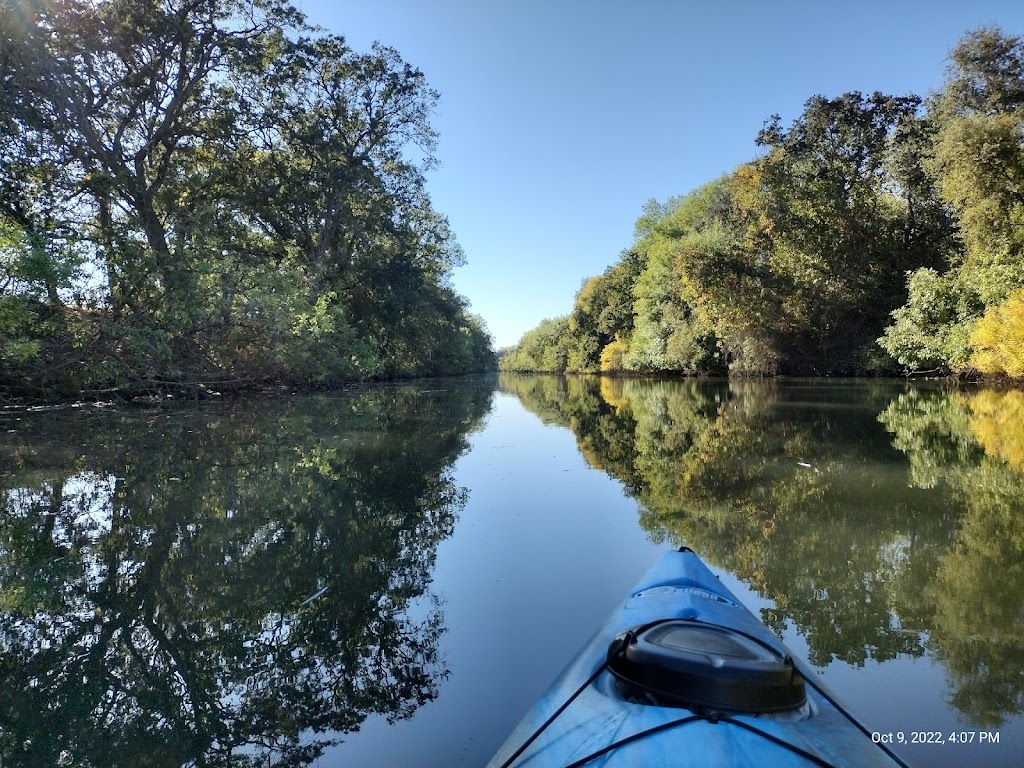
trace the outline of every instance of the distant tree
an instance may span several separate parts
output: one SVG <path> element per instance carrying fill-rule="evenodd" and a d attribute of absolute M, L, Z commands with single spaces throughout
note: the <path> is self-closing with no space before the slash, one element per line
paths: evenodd
<path fill-rule="evenodd" d="M 569 326 L 569 316 L 562 316 L 552 319 L 545 319 L 535 328 L 523 334 L 514 351 L 502 357 L 500 363 L 500 369 L 506 371 L 517 371 L 559 373 L 565 372 L 568 364 L 569 352 L 567 345 Z"/>
<path fill-rule="evenodd" d="M 633 291 L 635 301 L 633 326 L 628 351 L 623 354 L 622 361 L 626 369 L 643 372 L 674 371 L 693 374 L 712 367 L 715 341 L 712 329 L 694 309 L 695 296 L 683 280 L 676 267 L 676 256 L 681 232 L 678 219 L 680 209 L 676 208 L 665 218 L 653 226 L 651 233 L 634 247 L 644 254 L 644 268 L 637 278 Z M 691 197 L 686 197 L 680 203 L 683 207 Z"/>
<path fill-rule="evenodd" d="M 767 244 L 758 207 L 750 202 L 756 186 L 751 166 L 741 166 L 734 173 L 704 185 L 683 198 L 663 223 L 660 234 L 668 240 L 672 259 L 672 274 L 680 297 L 684 297 L 691 312 L 687 328 L 700 334 L 695 340 L 699 356 L 691 359 L 703 370 L 719 372 L 725 369 L 739 375 L 777 372 L 778 357 L 775 350 L 773 318 L 781 317 L 776 281 L 768 268 Z"/>

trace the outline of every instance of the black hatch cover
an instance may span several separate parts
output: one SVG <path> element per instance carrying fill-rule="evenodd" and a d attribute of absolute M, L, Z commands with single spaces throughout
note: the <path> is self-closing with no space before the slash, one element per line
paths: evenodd
<path fill-rule="evenodd" d="M 609 669 L 619 680 L 652 696 L 657 704 L 698 709 L 746 713 L 767 713 L 788 711 L 801 707 L 806 701 L 804 681 L 790 659 L 749 637 L 726 627 L 685 620 L 666 620 L 635 628 L 629 642 L 623 648 L 623 641 L 629 633 L 622 633 L 612 644 L 609 651 Z"/>

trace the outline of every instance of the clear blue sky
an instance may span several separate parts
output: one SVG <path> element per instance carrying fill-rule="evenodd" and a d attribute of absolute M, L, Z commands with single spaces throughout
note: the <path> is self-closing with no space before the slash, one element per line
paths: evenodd
<path fill-rule="evenodd" d="M 801 113 L 803 103 L 816 93 L 832 97 L 851 90 L 925 94 L 941 86 L 947 54 L 966 30 L 997 23 L 1007 33 L 1024 35 L 1024 2 L 1014 0 L 810 2 L 529 0 L 293 0 L 311 22 L 346 37 L 353 49 L 364 51 L 376 40 L 396 48 L 442 95 L 433 124 L 440 134 L 439 167 L 430 173 L 428 185 L 435 208 L 447 216 L 468 261 L 454 273 L 453 283 L 486 321 L 499 347 L 511 344 L 543 318 L 567 313 L 583 279 L 603 271 L 632 240 L 633 224 L 646 200 L 683 194 L 757 156 L 754 138 L 768 116 L 778 112 L 787 123 Z"/>

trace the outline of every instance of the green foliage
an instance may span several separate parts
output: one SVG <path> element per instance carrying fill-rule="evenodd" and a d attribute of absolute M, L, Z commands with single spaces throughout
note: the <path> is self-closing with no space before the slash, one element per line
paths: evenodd
<path fill-rule="evenodd" d="M 733 173 L 703 186 L 686 197 L 664 224 L 664 231 L 672 238 L 673 268 L 682 290 L 693 310 L 697 325 L 708 329 L 708 345 L 703 367 L 718 372 L 726 363 L 731 373 L 739 375 L 773 373 L 777 372 L 777 357 L 770 319 L 781 315 L 774 279 L 766 267 L 764 235 L 752 194 L 756 179 L 752 166 L 742 166 Z M 712 353 L 710 346 L 716 339 L 717 351 Z"/>
<path fill-rule="evenodd" d="M 599 328 L 599 316 L 603 307 L 604 281 L 601 276 L 595 276 L 584 282 L 577 295 L 573 310 L 568 319 L 567 335 L 563 342 L 567 345 L 566 371 L 583 373 L 597 371 L 600 352 L 606 341 L 606 335 L 602 334 Z"/>
<path fill-rule="evenodd" d="M 1016 36 L 1006 34 L 996 26 L 978 28 L 967 33 L 950 53 L 945 85 L 934 100 L 933 110 L 943 116 L 968 113 L 979 114 L 992 114 L 1017 110 L 1024 106 L 1024 40 Z"/>
<path fill-rule="evenodd" d="M 564 318 L 543 321 L 541 325 L 525 334 L 514 351 L 503 356 L 499 366 L 501 370 L 514 371 L 594 373 L 602 369 L 602 351 L 618 337 L 627 338 L 633 328 L 634 285 L 646 262 L 645 255 L 634 250 L 625 250 L 620 255 L 620 260 L 601 275 L 585 280 L 576 297 L 572 313 Z"/>
<path fill-rule="evenodd" d="M 622 359 L 626 369 L 642 372 L 675 371 L 694 373 L 707 369 L 714 353 L 714 337 L 711 328 L 694 312 L 690 298 L 675 269 L 676 233 L 672 229 L 677 211 L 654 227 L 650 235 L 637 246 L 646 252 L 645 266 L 633 288 L 635 317 L 628 352 Z"/>
<path fill-rule="evenodd" d="M 503 356 L 499 365 L 501 371 L 515 371 L 561 373 L 565 371 L 568 364 L 569 354 L 566 344 L 569 328 L 569 316 L 563 316 L 553 319 L 545 319 L 534 329 L 525 333 L 514 351 Z"/>
<path fill-rule="evenodd" d="M 940 188 L 944 197 L 958 214 L 961 233 L 966 248 L 965 265 L 998 263 L 1019 254 L 1024 246 L 1024 201 L 1019 190 L 1024 180 L 1024 142 L 1020 136 L 1024 124 L 1024 108 L 1019 112 L 957 116 L 941 125 L 935 147 L 935 162 L 941 174 Z"/>
<path fill-rule="evenodd" d="M 629 371 L 758 375 L 782 373 L 860 373 L 890 370 L 895 363 L 886 350 L 902 362 L 911 359 L 916 336 L 928 331 L 908 327 L 930 319 L 910 317 L 885 351 L 875 345 L 891 313 L 906 301 L 905 274 L 911 270 L 940 268 L 955 252 L 954 225 L 927 168 L 935 128 L 918 116 L 919 98 L 849 93 L 834 99 L 814 96 L 788 130 L 774 117 L 757 138 L 769 154 L 687 194 L 662 204 L 649 200 L 636 224 L 636 243 L 612 269 L 583 283 L 561 344 L 566 356 L 565 369 L 507 365 L 506 370 L 560 370 L 592 373 L 602 367 L 600 352 L 619 340 L 610 353 Z M 633 298 L 629 313 L 624 296 Z"/>
<path fill-rule="evenodd" d="M 1014 290 L 1024 285 L 1024 203 L 1019 190 L 1024 178 L 1024 44 L 1019 38 L 1005 35 L 996 28 L 985 28 L 966 34 L 952 53 L 945 86 L 929 103 L 934 139 L 925 161 L 948 207 L 955 213 L 962 250 L 951 250 L 944 274 L 921 270 L 910 274 L 908 303 L 894 312 L 880 344 L 908 369 L 939 368 L 961 373 L 973 367 L 996 371 L 999 365 L 974 348 L 972 330 L 980 318 L 1002 304 Z"/>
<path fill-rule="evenodd" d="M 941 265 L 947 254 L 949 223 L 918 214 L 922 196 L 929 201 L 935 196 L 927 187 L 915 189 L 912 180 L 924 185 L 928 178 L 917 170 L 922 159 L 908 165 L 914 152 L 901 151 L 898 173 L 887 173 L 889 159 L 907 143 L 916 150 L 919 98 L 873 94 L 867 98 L 856 91 L 831 100 L 816 96 L 807 102 L 803 115 L 785 132 L 776 117 L 767 124 L 757 141 L 771 150 L 757 165 L 762 178 L 762 203 L 772 241 L 771 268 L 784 286 L 784 327 L 780 328 L 780 348 L 791 370 L 811 372 L 850 371 L 860 370 L 866 349 L 882 331 L 889 313 L 905 300 L 901 279 L 909 269 Z"/>
<path fill-rule="evenodd" d="M 428 121 L 439 96 L 395 50 L 378 45 L 357 54 L 340 38 L 307 27 L 300 13 L 283 0 L 204 0 L 183 5 L 106 0 L 98 3 L 50 2 L 25 15 L 5 4 L 0 11 L 5 76 L 0 114 L 0 298 L 8 387 L 25 391 L 58 381 L 64 390 L 131 390 L 179 383 L 276 380 L 329 384 L 355 377 L 456 373 L 482 369 L 494 362 L 485 330 L 446 281 L 463 257 L 445 219 L 433 210 L 423 183 L 437 138 Z M 46 304 L 54 329 L 49 342 L 37 345 L 18 300 Z"/>
<path fill-rule="evenodd" d="M 26 331 L 32 327 L 37 317 L 30 306 L 14 297 L 0 297 L 0 357 L 6 366 L 16 368 L 38 357 L 41 345 L 40 340 L 27 335 Z"/>
<path fill-rule="evenodd" d="M 597 320 L 598 331 L 605 337 L 620 335 L 626 337 L 633 332 L 635 296 L 634 288 L 640 276 L 647 267 L 647 256 L 636 249 L 626 249 L 619 254 L 619 261 L 606 270 L 601 283 L 602 291 L 596 302 L 600 309 Z"/>
<path fill-rule="evenodd" d="M 909 295 L 906 304 L 892 312 L 893 322 L 877 342 L 902 365 L 911 370 L 930 370 L 946 368 L 961 372 L 967 368 L 970 351 L 970 331 L 984 306 L 978 294 L 976 285 L 964 281 L 961 274 L 954 272 L 941 275 L 932 269 L 922 268 L 910 274 L 908 280 Z"/>

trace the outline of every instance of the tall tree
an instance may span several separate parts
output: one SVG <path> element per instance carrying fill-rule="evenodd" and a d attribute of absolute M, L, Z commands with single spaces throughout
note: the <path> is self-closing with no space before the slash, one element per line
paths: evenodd
<path fill-rule="evenodd" d="M 63 318 L 63 360 L 52 361 L 52 370 L 73 371 L 88 384 L 120 387 L 132 381 L 157 382 L 244 378 L 328 382 L 340 377 L 466 371 L 486 365 L 487 335 L 448 282 L 448 273 L 464 259 L 445 219 L 431 206 L 423 175 L 432 164 L 436 136 L 428 120 L 438 97 L 420 72 L 383 45 L 359 55 L 340 37 L 314 31 L 286 0 L 145 0 L 56 0 L 46 3 L 17 0 L 0 9 L 5 133 L 0 142 L 0 217 L 4 232 L 0 328 L 27 325 L 14 293 L 56 306 L 69 299 L 73 288 L 89 287 L 95 298 Z M 35 339 L 12 334 L 3 345 L 33 354 Z"/>
<path fill-rule="evenodd" d="M 805 371 L 854 370 L 866 367 L 868 351 L 890 312 L 904 301 L 901 276 L 909 269 L 942 263 L 942 232 L 922 234 L 920 217 L 909 215 L 920 191 L 913 186 L 913 166 L 895 177 L 888 172 L 888 161 L 898 151 L 904 167 L 913 156 L 905 151 L 907 142 L 915 140 L 920 100 L 917 96 L 894 97 L 876 92 L 867 97 L 854 91 L 831 100 L 818 96 L 808 100 L 803 113 L 787 131 L 774 116 L 760 133 L 757 142 L 771 151 L 759 163 L 764 191 L 763 202 L 773 243 L 773 270 L 787 280 L 785 311 L 793 327 L 785 352 L 792 368 Z"/>
<path fill-rule="evenodd" d="M 988 308 L 999 306 L 1014 289 L 1024 285 L 1024 143 L 1021 132 L 1024 125 L 1024 40 L 991 27 L 969 32 L 951 53 L 944 88 L 929 101 L 929 121 L 934 131 L 928 165 L 946 204 L 955 216 L 962 248 L 950 250 L 949 257 L 935 272 L 920 270 L 909 277 L 909 302 L 893 314 L 893 322 L 880 342 L 907 368 L 940 367 L 957 371 L 970 370 L 971 329 Z"/>

